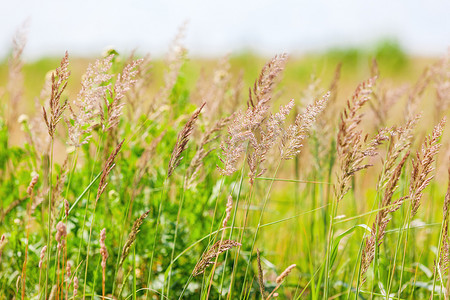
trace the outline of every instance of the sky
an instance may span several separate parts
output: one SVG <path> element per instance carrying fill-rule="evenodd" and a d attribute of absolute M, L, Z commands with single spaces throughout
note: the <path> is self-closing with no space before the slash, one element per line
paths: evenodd
<path fill-rule="evenodd" d="M 257 1 L 249 0 L 127 0 L 79 0 L 75 1 L 57 0 L 0 0 L 0 58 L 4 58 L 10 51 L 15 32 L 27 21 L 28 42 L 23 55 L 28 59 L 35 59 L 45 56 L 62 56 L 66 49 L 71 55 L 88 56 L 98 56 L 108 47 L 113 47 L 120 53 L 137 49 L 139 53 L 149 53 L 157 56 L 165 53 L 181 25 L 187 20 L 185 44 L 191 55 L 206 56 L 219 56 L 244 50 L 253 50 L 265 56 L 283 52 L 298 53 L 318 51 L 339 47 L 369 47 L 386 38 L 397 40 L 408 53 L 420 55 L 440 55 L 447 52 L 450 45 L 450 0 L 444 0 L 353 0 L 296 0 Z"/>

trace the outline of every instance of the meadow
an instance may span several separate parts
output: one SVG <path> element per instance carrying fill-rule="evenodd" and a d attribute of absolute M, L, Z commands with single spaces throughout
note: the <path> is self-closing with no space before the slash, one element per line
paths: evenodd
<path fill-rule="evenodd" d="M 71 57 L 70 50 L 59 57 L 26 62 L 21 58 L 26 41 L 17 35 L 10 56 L 0 63 L 0 299 L 431 299 L 448 299 L 450 292 L 449 258 L 450 158 L 450 135 L 445 123 L 450 114 L 450 57 L 413 57 L 405 54 L 397 44 L 387 41 L 369 49 L 338 49 L 300 56 L 281 54 L 266 59 L 248 52 L 216 59 L 190 57 L 180 33 L 171 44 L 165 57 L 153 59 L 150 55 L 122 54 L 111 48 L 97 59 Z"/>

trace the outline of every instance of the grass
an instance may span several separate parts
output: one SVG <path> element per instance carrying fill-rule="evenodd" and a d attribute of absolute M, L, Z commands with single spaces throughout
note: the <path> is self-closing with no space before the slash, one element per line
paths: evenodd
<path fill-rule="evenodd" d="M 449 294 L 448 265 L 449 256 L 448 213 L 450 203 L 448 181 L 450 135 L 445 128 L 445 117 L 449 117 L 448 59 L 410 58 L 391 42 L 381 43 L 375 50 L 339 49 L 298 58 L 279 55 L 267 61 L 249 53 L 216 60 L 189 59 L 180 39 L 175 39 L 165 60 L 121 56 L 114 51 L 95 61 L 65 56 L 60 62 L 52 58 L 24 64 L 19 55 L 23 46 L 20 42 L 0 68 L 0 260 L 0 299 L 274 299 L 402 299 L 447 298 Z"/>

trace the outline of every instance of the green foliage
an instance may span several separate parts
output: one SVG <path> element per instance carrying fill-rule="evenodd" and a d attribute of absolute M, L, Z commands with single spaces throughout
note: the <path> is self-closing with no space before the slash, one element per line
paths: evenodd
<path fill-rule="evenodd" d="M 207 144 L 203 144 L 205 135 L 219 120 L 237 111 L 246 111 L 248 87 L 252 87 L 265 60 L 248 52 L 230 58 L 229 82 L 219 82 L 224 70 L 207 71 L 202 83 L 215 89 L 203 91 L 196 82 L 196 75 L 202 66 L 210 67 L 212 62 L 182 59 L 173 86 L 167 86 L 164 77 L 172 69 L 158 60 L 152 64 L 150 79 L 139 77 L 121 103 L 125 105 L 116 127 L 106 130 L 97 117 L 82 126 L 93 138 L 79 148 L 67 147 L 68 129 L 75 127 L 76 122 L 66 110 L 66 121 L 58 123 L 56 138 L 50 144 L 38 110 L 36 119 L 17 124 L 8 122 L 9 97 L 4 93 L 0 121 L 0 235 L 5 234 L 7 242 L 0 246 L 0 299 L 20 298 L 24 286 L 25 299 L 47 299 L 54 286 L 59 283 L 58 298 L 73 297 L 75 275 L 79 282 L 77 299 L 108 297 L 142 299 L 261 299 L 255 248 L 260 249 L 266 296 L 276 290 L 281 299 L 368 298 L 372 297 L 429 298 L 431 293 L 444 297 L 439 288 L 446 279 L 437 277 L 434 266 L 443 238 L 442 207 L 445 191 L 440 178 L 425 190 L 423 209 L 415 220 L 409 220 L 410 207 L 404 204 L 398 212 L 393 212 L 383 242 L 377 245 L 376 257 L 365 275 L 361 276 L 361 258 L 376 215 L 382 208 L 379 203 L 384 190 L 376 191 L 382 163 L 378 156 L 367 161 L 374 168 L 352 175 L 349 191 L 338 204 L 335 197 L 341 159 L 336 152 L 338 126 L 345 101 L 352 96 L 347 90 L 353 88 L 361 73 L 368 77 L 368 59 L 375 56 L 381 70 L 399 80 L 413 62 L 395 42 L 385 41 L 372 52 L 359 49 L 336 49 L 319 56 L 312 54 L 288 64 L 281 84 L 274 92 L 274 102 L 285 105 L 288 99 L 302 95 L 302 103 L 297 102 L 294 113 L 301 113 L 314 98 L 329 89 L 337 63 L 343 63 L 343 80 L 339 81 L 336 99 L 318 120 L 301 147 L 302 153 L 293 160 L 281 162 L 278 142 L 265 159 L 266 173 L 249 183 L 249 154 L 238 160 L 237 172 L 229 176 L 221 175 L 217 169 L 223 166 L 221 144 L 231 133 L 226 127 L 213 132 Z M 44 59 L 24 67 L 27 107 L 38 96 L 47 71 L 59 66 L 55 59 Z M 169 178 L 168 167 L 175 146 L 202 97 L 209 98 L 181 155 L 183 160 Z M 200 276 L 192 276 L 194 268 L 208 250 L 219 240 L 233 240 L 243 245 L 225 250 Z M 65 97 L 72 104 L 79 91 L 79 81 L 88 61 L 74 59 L 71 66 L 73 73 Z M 394 199 L 408 194 L 412 167 L 409 163 L 400 179 Z M 372 137 L 378 129 L 369 121 L 377 106 L 368 106 L 364 112 L 370 125 L 356 123 L 358 129 Z M 188 170 L 201 149 L 209 153 L 201 161 L 201 167 L 189 186 Z M 130 62 L 111 49 L 115 56 L 108 74 L 117 75 Z M 56 238 L 58 221 L 67 225 L 66 247 L 59 253 Z M 95 108 L 107 115 L 112 112 L 102 104 L 112 104 L 115 94 L 107 92 Z M 105 245 L 108 253 L 103 275 L 100 234 L 104 227 L 106 231 Z M 121 140 L 125 140 L 110 169 L 105 169 L 105 163 Z M 418 148 L 423 138 L 420 131 L 430 131 L 433 123 L 426 121 L 414 136 Z M 298 266 L 278 285 L 276 279 L 286 267 L 294 263 Z M 234 201 L 226 228 L 222 228 L 229 194 Z M 126 257 L 122 257 L 127 239 L 134 234 L 136 238 Z M 30 196 L 26 191 L 35 173 L 40 177 Z M 292 112 L 279 130 L 282 134 L 295 119 Z M 404 123 L 398 114 L 388 112 L 390 121 L 398 125 Z M 103 194 L 97 195 L 105 171 L 112 171 L 104 179 L 107 184 Z M 137 230 L 132 232 L 135 221 L 148 211 L 148 215 Z M 322 78 L 312 90 L 304 90 L 317 75 Z M 31 75 L 43 81 L 35 85 L 28 86 Z M 243 83 L 236 82 L 241 68 L 245 70 Z M 44 254 L 40 270 L 41 250 L 48 245 L 48 256 Z M 64 200 L 68 200 L 70 211 L 66 218 Z M 117 76 L 101 85 L 117 84 Z M 385 144 L 378 152 L 385 154 L 390 148 Z M 260 142 L 263 135 L 256 130 L 255 140 Z M 6 85 L 6 74 L 0 73 L 2 85 Z M 67 261 L 71 264 L 69 277 L 66 271 Z M 441 141 L 444 145 L 449 137 L 444 135 Z M 245 142 L 246 151 L 252 144 Z"/>

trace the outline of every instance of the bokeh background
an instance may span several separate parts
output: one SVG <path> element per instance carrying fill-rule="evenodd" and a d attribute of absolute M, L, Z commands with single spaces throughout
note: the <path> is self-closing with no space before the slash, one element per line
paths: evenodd
<path fill-rule="evenodd" d="M 322 51 L 338 47 L 372 47 L 381 40 L 389 39 L 395 41 L 410 54 L 421 55 L 437 55 L 445 53 L 450 41 L 450 25 L 448 16 L 450 2 L 445 0 L 377 1 L 326 0 L 312 1 L 283 0 L 279 1 L 258 0 L 244 1 L 235 0 L 221 1 L 196 0 L 192 1 L 158 0 L 134 0 L 130 1 L 110 0 L 83 1 L 32 0 L 2 1 L 0 12 L 0 57 L 5 57 L 11 49 L 11 40 L 17 30 L 27 19 L 29 35 L 24 57 L 34 59 L 44 56 L 60 56 L 67 49 L 74 56 L 98 56 L 106 46 L 114 46 L 118 51 L 126 52 L 135 49 L 142 53 L 163 54 L 182 23 L 188 21 L 186 45 L 193 56 L 216 56 L 248 50 L 265 55 L 286 52 L 293 54 Z"/>

